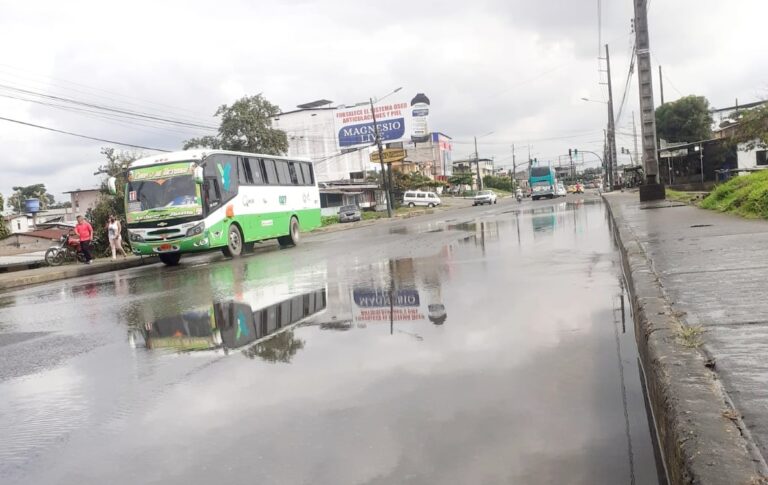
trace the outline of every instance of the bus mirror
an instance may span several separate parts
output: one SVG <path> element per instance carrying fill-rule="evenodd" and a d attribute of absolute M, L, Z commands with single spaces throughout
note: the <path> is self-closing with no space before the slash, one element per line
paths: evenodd
<path fill-rule="evenodd" d="M 196 184 L 203 184 L 204 180 L 203 169 L 203 167 L 197 166 L 194 170 L 194 179 Z"/>
<path fill-rule="evenodd" d="M 116 182 L 116 178 L 114 177 L 109 177 L 107 181 L 107 186 L 108 190 L 111 195 L 116 195 L 117 193 Z"/>

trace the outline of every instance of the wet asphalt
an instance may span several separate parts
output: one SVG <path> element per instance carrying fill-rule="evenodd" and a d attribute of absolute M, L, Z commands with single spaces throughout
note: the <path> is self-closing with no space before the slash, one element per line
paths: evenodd
<path fill-rule="evenodd" d="M 255 254 L 233 261 L 214 254 L 184 259 L 178 268 L 152 266 L 64 281 L 0 294 L 0 482 L 7 484 L 204 484 L 215 483 L 306 484 L 661 484 L 643 393 L 632 322 L 606 208 L 595 194 L 551 201 L 501 201 L 495 206 L 458 208 L 416 218 L 309 236 L 296 248 L 280 250 L 272 241 L 258 246 Z"/>

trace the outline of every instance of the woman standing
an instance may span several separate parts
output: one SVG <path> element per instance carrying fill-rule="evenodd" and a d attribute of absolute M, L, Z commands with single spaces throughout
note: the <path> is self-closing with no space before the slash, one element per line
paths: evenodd
<path fill-rule="evenodd" d="M 114 216 L 110 216 L 108 226 L 108 236 L 110 244 L 112 255 L 112 260 L 116 260 L 116 252 L 118 251 L 122 254 L 125 259 L 127 256 L 122 246 L 121 227 L 119 223 Z"/>

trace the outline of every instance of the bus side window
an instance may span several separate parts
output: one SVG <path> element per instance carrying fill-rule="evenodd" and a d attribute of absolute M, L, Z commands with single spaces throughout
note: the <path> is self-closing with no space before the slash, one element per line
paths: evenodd
<path fill-rule="evenodd" d="M 276 160 L 275 162 L 277 169 L 278 183 L 281 185 L 291 185 L 291 181 L 290 176 L 288 169 L 288 162 L 281 160 Z"/>
<path fill-rule="evenodd" d="M 275 161 L 271 159 L 264 159 L 263 162 L 264 170 L 265 168 L 266 183 L 272 185 L 278 185 L 279 183 L 276 169 L 275 165 Z"/>
<path fill-rule="evenodd" d="M 247 158 L 239 157 L 238 158 L 239 172 L 238 172 L 240 184 L 254 184 L 254 178 Z"/>
<path fill-rule="evenodd" d="M 252 178 L 252 183 L 256 185 L 263 185 L 264 183 L 263 170 L 261 160 L 254 158 L 246 158 L 245 161 L 246 164 L 249 168 Z"/>
<path fill-rule="evenodd" d="M 303 162 L 304 163 L 300 163 L 301 168 L 303 175 L 304 183 L 307 185 L 314 185 L 313 173 L 311 164 Z"/>
<path fill-rule="evenodd" d="M 219 206 L 221 199 L 221 195 L 219 190 L 218 183 L 217 179 L 213 177 L 207 177 L 205 181 L 205 187 L 204 185 L 206 203 L 209 209 L 213 210 Z"/>
<path fill-rule="evenodd" d="M 303 180 L 303 176 L 301 172 L 299 162 L 288 162 L 288 166 L 290 178 L 293 185 L 304 185 Z"/>

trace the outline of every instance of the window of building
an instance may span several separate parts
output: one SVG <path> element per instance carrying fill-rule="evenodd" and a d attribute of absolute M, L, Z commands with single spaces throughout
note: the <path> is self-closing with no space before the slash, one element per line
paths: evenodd
<path fill-rule="evenodd" d="M 759 150 L 757 151 L 756 152 L 756 165 L 762 165 L 760 166 L 768 165 L 768 150 Z"/>

